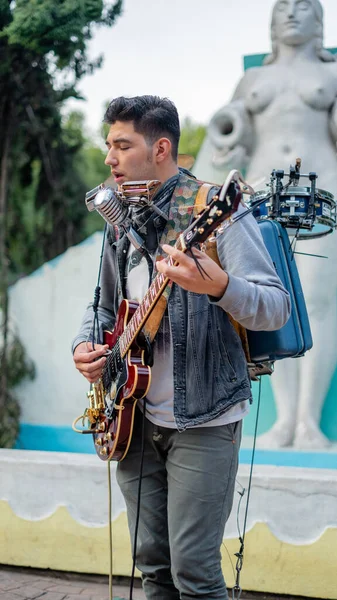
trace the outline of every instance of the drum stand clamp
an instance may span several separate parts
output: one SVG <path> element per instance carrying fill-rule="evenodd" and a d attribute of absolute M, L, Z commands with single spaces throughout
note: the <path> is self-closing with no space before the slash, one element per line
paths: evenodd
<path fill-rule="evenodd" d="M 247 363 L 248 370 L 251 381 L 258 381 L 260 376 L 265 375 L 272 375 L 274 368 L 274 361 L 267 360 L 262 362 L 251 362 Z"/>

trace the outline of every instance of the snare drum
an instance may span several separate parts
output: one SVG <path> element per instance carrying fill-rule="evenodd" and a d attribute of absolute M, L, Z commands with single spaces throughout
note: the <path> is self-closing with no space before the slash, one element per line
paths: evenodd
<path fill-rule="evenodd" d="M 269 192 L 263 191 L 259 191 L 250 197 L 250 207 L 254 207 L 253 214 L 257 220 L 272 219 L 277 221 L 288 230 L 289 235 L 296 235 L 299 240 L 318 238 L 326 235 L 332 232 L 336 226 L 336 203 L 333 196 L 330 192 L 320 189 L 316 189 L 315 194 L 315 201 L 313 214 L 309 215 L 311 192 L 310 187 L 294 186 L 288 188 L 280 194 L 280 204 L 275 216 L 275 193 L 271 197 Z M 254 206 L 264 200 L 259 206 Z"/>

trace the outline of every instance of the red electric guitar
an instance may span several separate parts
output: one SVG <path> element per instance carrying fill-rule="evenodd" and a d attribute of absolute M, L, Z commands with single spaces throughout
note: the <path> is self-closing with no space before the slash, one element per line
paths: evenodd
<path fill-rule="evenodd" d="M 142 329 L 169 281 L 162 273 L 156 275 L 141 304 L 134 301 L 123 300 L 117 314 L 115 327 L 112 332 L 104 331 L 104 344 L 108 344 L 110 349 L 100 380 L 92 385 L 92 389 L 88 392 L 89 406 L 81 417 L 75 420 L 73 427 L 76 431 L 83 433 L 92 433 L 97 454 L 103 460 L 121 460 L 126 456 L 131 440 L 136 402 L 147 394 L 151 381 L 151 369 L 145 362 L 146 347 Z M 175 247 L 184 252 L 192 248 L 194 244 L 204 242 L 214 230 L 238 208 L 242 195 L 239 183 L 240 175 L 237 171 L 231 171 L 225 183 L 210 203 L 178 238 Z M 84 430 L 76 429 L 75 425 L 81 419 L 88 419 L 90 429 Z M 174 264 L 173 259 L 169 256 L 166 260 L 169 265 Z"/>

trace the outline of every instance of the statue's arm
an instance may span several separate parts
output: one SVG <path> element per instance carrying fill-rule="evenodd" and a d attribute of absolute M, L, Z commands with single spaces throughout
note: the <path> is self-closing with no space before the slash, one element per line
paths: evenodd
<path fill-rule="evenodd" d="M 337 96 L 332 107 L 329 125 L 330 127 L 330 132 L 332 136 L 334 142 L 337 143 Z"/>
<path fill-rule="evenodd" d="M 252 119 L 245 106 L 245 99 L 250 88 L 256 78 L 258 69 L 252 68 L 247 71 L 240 81 L 236 89 L 230 102 L 218 110 L 211 119 L 208 129 L 208 134 L 213 147 L 215 151 L 213 158 L 214 163 L 220 166 L 235 164 L 236 168 L 243 168 L 248 162 L 253 145 L 254 139 L 254 135 Z"/>
<path fill-rule="evenodd" d="M 337 143 L 337 59 L 336 61 L 329 63 L 330 78 L 331 76 L 330 84 L 333 83 L 335 90 L 335 96 L 334 101 L 331 106 L 329 112 L 329 128 L 330 134 L 334 142 Z"/>

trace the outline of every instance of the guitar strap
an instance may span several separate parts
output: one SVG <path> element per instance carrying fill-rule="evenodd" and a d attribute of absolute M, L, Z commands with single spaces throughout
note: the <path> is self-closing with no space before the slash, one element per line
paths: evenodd
<path fill-rule="evenodd" d="M 180 234 L 182 230 L 186 229 L 188 225 L 186 218 L 190 219 L 193 210 L 193 216 L 195 217 L 206 207 L 209 191 L 216 185 L 208 183 L 201 183 L 197 180 L 193 180 L 193 189 L 189 196 L 187 203 L 189 208 L 186 211 L 186 197 L 183 204 L 185 210 L 181 214 L 185 214 L 185 223 L 179 223 L 181 228 L 176 226 L 177 222 L 172 220 L 172 215 L 167 224 L 167 230 L 163 233 L 164 241 L 161 243 L 169 243 L 173 245 Z M 166 294 L 161 295 L 152 312 L 144 325 L 143 330 L 149 341 L 152 343 L 156 335 L 167 307 L 168 298 L 171 290 L 171 285 Z M 247 362 L 251 362 L 250 357 L 247 334 L 245 328 L 228 315 L 228 317 L 240 338 Z M 222 268 L 218 255 L 216 245 L 216 241 L 206 241 L 206 254 L 211 258 Z M 174 193 L 171 202 L 171 207 L 178 201 L 178 205 L 182 195 L 181 185 Z M 178 216 L 179 214 L 179 205 L 178 207 Z M 190 202 L 194 199 L 194 203 Z"/>
<path fill-rule="evenodd" d="M 193 215 L 194 207 L 199 190 L 203 184 L 194 178 L 185 174 L 180 174 L 178 181 L 170 202 L 168 218 L 165 228 L 160 241 L 160 247 L 164 244 L 174 245 L 179 236 L 188 226 Z M 170 295 L 173 283 L 169 282 L 159 299 L 143 327 L 143 331 L 150 342 L 154 340 L 167 307 L 168 299 Z M 156 260 L 160 260 L 164 258 L 163 253 L 158 252 L 156 256 Z"/>

